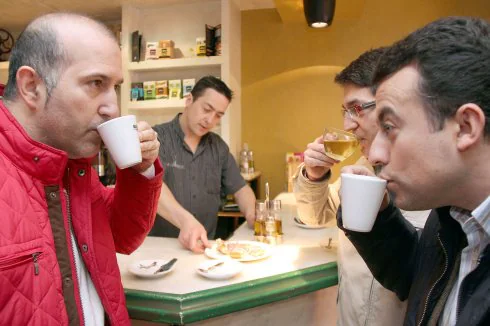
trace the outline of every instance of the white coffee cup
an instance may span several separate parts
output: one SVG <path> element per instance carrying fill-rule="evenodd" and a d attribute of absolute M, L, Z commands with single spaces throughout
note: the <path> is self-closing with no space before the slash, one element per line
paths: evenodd
<path fill-rule="evenodd" d="M 342 173 L 341 176 L 341 195 L 342 219 L 344 228 L 354 231 L 361 232 L 367 232 L 371 231 L 375 221 L 385 193 L 386 185 L 386 181 L 377 177 Z"/>
<path fill-rule="evenodd" d="M 127 168 L 142 162 L 141 150 L 137 127 L 136 117 L 133 114 L 112 119 L 99 125 L 97 129 L 105 145 L 109 151 L 117 167 L 121 169 Z"/>

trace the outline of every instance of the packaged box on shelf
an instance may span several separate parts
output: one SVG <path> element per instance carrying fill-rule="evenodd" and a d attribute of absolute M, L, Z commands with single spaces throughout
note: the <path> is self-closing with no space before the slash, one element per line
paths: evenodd
<path fill-rule="evenodd" d="M 168 81 L 166 80 L 162 80 L 160 81 L 156 81 L 155 84 L 156 99 L 168 99 L 169 97 L 169 92 Z"/>
<path fill-rule="evenodd" d="M 206 56 L 206 38 L 202 37 L 198 37 L 197 39 L 196 37 L 196 56 Z"/>
<path fill-rule="evenodd" d="M 142 35 L 140 35 L 138 30 L 137 30 L 132 33 L 131 41 L 132 59 L 133 62 L 139 62 L 140 60 L 141 47 L 141 43 Z"/>
<path fill-rule="evenodd" d="M 156 95 L 155 86 L 155 81 L 145 81 L 147 82 L 143 82 L 144 88 L 144 100 L 150 100 L 155 99 Z"/>
<path fill-rule="evenodd" d="M 191 92 L 195 84 L 195 79 L 193 78 L 191 79 L 184 79 L 182 82 L 183 88 L 182 86 L 183 92 L 182 94 L 184 98 L 185 97 L 192 93 Z"/>
<path fill-rule="evenodd" d="M 159 55 L 159 58 L 173 58 L 174 56 L 174 42 L 171 40 L 160 40 L 159 43 L 159 47 L 158 51 Z"/>
<path fill-rule="evenodd" d="M 181 93 L 182 87 L 182 83 L 180 79 L 176 80 L 169 80 L 169 98 L 172 99 L 180 99 L 181 97 L 182 91 Z"/>
<path fill-rule="evenodd" d="M 159 58 L 158 49 L 158 42 L 146 42 L 146 49 L 145 56 L 145 60 L 150 60 L 157 59 Z"/>
<path fill-rule="evenodd" d="M 141 82 L 134 82 L 136 83 L 131 83 L 131 101 L 140 101 L 144 100 L 144 90 L 143 83 Z"/>
<path fill-rule="evenodd" d="M 216 56 L 220 56 L 222 55 L 221 44 L 221 24 L 220 24 L 215 27 L 215 40 L 214 44 L 215 50 L 215 54 Z"/>

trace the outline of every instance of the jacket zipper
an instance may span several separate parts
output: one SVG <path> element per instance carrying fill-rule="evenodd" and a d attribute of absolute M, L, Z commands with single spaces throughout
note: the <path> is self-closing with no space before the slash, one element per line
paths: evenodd
<path fill-rule="evenodd" d="M 0 271 L 7 270 L 12 268 L 29 262 L 32 261 L 34 266 L 34 273 L 36 276 L 39 275 L 39 270 L 38 257 L 40 256 L 41 252 L 33 252 L 35 253 L 26 254 L 19 257 L 17 257 L 10 259 L 2 261 L 0 261 Z"/>
<path fill-rule="evenodd" d="M 437 284 L 442 278 L 445 274 L 447 270 L 448 266 L 448 255 L 446 250 L 440 238 L 439 234 L 438 233 L 437 238 L 443 250 L 445 258 L 445 264 L 443 272 L 436 281 L 431 288 L 426 298 L 424 306 L 424 310 L 421 319 L 418 324 L 418 326 L 422 325 L 422 323 L 424 320 L 426 313 L 429 299 L 432 292 Z"/>
<path fill-rule="evenodd" d="M 74 236 L 71 217 L 71 213 L 70 200 L 69 196 L 68 185 L 64 190 L 67 206 L 68 223 L 70 236 L 70 241 L 72 245 L 72 250 L 73 258 L 75 266 L 75 273 L 77 281 L 79 288 L 79 292 L 81 308 L 82 318 L 84 325 L 87 325 L 84 314 L 84 302 L 83 302 L 80 290 L 80 281 L 78 278 L 78 266 L 75 257 L 76 253 L 77 254 L 75 245 L 76 247 L 77 243 L 72 240 Z M 68 178 L 70 175 L 70 170 L 68 167 Z"/>
<path fill-rule="evenodd" d="M 40 254 L 40 252 L 35 252 L 37 253 L 33 253 L 32 255 L 34 266 L 34 273 L 36 276 L 39 275 L 39 269 L 38 258 Z"/>
<path fill-rule="evenodd" d="M 456 319 L 456 324 L 458 320 L 460 315 L 461 305 L 460 307 L 461 295 L 462 291 L 461 290 L 461 285 L 460 288 L 458 295 L 457 302 Z M 481 253 L 479 257 L 477 260 L 476 267 L 475 265 L 474 271 L 480 265 L 481 259 Z"/>

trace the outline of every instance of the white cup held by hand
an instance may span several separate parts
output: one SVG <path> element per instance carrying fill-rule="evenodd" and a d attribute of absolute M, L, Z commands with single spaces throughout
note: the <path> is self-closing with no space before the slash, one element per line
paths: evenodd
<path fill-rule="evenodd" d="M 343 173 L 341 176 L 341 194 L 342 220 L 344 228 L 354 231 L 361 232 L 367 232 L 371 231 L 375 221 L 385 193 L 386 185 L 386 181 L 377 177 Z"/>
<path fill-rule="evenodd" d="M 112 119 L 99 125 L 97 129 L 105 145 L 109 151 L 114 161 L 118 168 L 123 169 L 133 166 L 142 162 L 141 149 L 137 127 L 136 117 L 133 114 Z"/>

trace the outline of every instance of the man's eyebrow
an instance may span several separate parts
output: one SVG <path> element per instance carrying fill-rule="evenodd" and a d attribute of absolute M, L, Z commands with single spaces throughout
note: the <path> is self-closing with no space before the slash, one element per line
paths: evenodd
<path fill-rule="evenodd" d="M 216 110 L 212 104 L 208 102 L 204 102 L 204 104 L 208 106 L 214 111 L 216 111 Z"/>
<path fill-rule="evenodd" d="M 354 99 L 346 103 L 347 104 L 346 108 L 343 103 L 342 106 L 344 109 L 349 108 L 358 103 L 359 103 L 361 102 L 357 99 Z"/>
<path fill-rule="evenodd" d="M 83 77 L 86 79 L 97 78 L 103 79 L 105 81 L 112 79 L 107 75 L 99 73 L 94 73 L 92 74 L 90 73 Z M 121 78 L 116 81 L 116 84 L 121 84 L 125 81 Z"/>
<path fill-rule="evenodd" d="M 387 117 L 385 116 L 391 115 L 396 116 L 396 115 L 393 109 L 389 107 L 384 106 L 379 108 L 380 110 L 380 112 L 378 114 L 378 120 L 380 123 Z"/>

